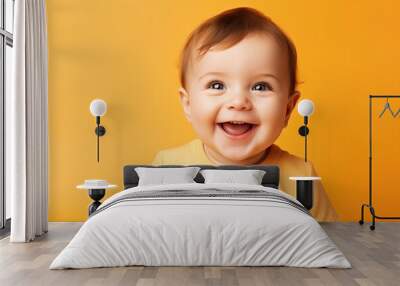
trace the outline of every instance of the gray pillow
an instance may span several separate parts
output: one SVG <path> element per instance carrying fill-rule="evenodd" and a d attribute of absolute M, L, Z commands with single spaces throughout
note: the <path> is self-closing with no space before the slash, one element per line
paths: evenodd
<path fill-rule="evenodd" d="M 175 168 L 159 167 L 161 168 L 153 167 L 149 168 L 145 167 L 136 167 L 135 170 L 139 177 L 138 186 L 151 185 L 175 184 L 186 183 L 196 183 L 194 180 L 201 167 L 181 167 Z"/>
<path fill-rule="evenodd" d="M 205 183 L 225 183 L 246 184 L 261 185 L 264 176 L 266 172 L 262 170 L 253 170 L 255 169 L 248 170 L 227 170 L 209 169 L 205 169 L 200 171 L 201 175 L 204 177 Z"/>

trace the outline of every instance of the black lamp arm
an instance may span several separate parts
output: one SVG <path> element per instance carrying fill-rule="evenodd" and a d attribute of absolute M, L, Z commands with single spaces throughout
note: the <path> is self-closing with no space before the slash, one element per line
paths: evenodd
<path fill-rule="evenodd" d="M 100 116 L 96 116 L 96 121 L 97 127 L 96 131 L 97 139 L 97 162 L 99 162 L 99 147 L 100 149 L 99 142 L 99 132 L 100 120 Z"/>
<path fill-rule="evenodd" d="M 307 162 L 307 135 L 309 134 L 309 130 L 307 126 L 308 124 L 308 116 L 304 116 L 304 125 L 301 126 L 298 131 L 299 135 L 303 136 L 305 140 L 304 152 L 305 154 L 305 162 Z"/>
<path fill-rule="evenodd" d="M 102 127 L 100 124 L 100 116 L 96 116 L 96 122 L 97 126 L 95 130 L 95 133 L 97 137 L 97 160 L 99 163 L 99 147 L 100 149 L 99 142 L 99 137 L 104 135 L 106 132 L 106 130 L 103 125 Z"/>

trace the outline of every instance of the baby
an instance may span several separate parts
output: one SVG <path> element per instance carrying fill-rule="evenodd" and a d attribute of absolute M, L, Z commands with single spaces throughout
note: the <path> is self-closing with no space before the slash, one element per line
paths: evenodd
<path fill-rule="evenodd" d="M 239 165 L 274 164 L 280 166 L 280 189 L 294 196 L 296 193 L 295 182 L 289 180 L 289 176 L 317 176 L 312 164 L 283 150 L 274 143 L 286 126 L 300 96 L 300 92 L 296 90 L 297 80 L 297 56 L 295 47 L 292 42 L 279 27 L 263 14 L 253 8 L 236 8 L 224 12 L 209 19 L 191 33 L 183 50 L 181 60 L 181 85 L 179 89 L 180 99 L 186 118 L 192 125 L 199 138 L 181 146 L 158 152 L 152 164 L 156 165 L 165 164 L 230 164 Z M 335 221 L 337 216 L 320 182 L 315 180 L 314 189 L 314 206 L 311 212 L 315 218 L 321 221 Z"/>

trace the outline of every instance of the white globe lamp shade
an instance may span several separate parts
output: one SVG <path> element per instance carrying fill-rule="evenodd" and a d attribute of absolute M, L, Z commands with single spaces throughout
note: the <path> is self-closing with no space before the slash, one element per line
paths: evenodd
<path fill-rule="evenodd" d="M 307 99 L 302 99 L 298 105 L 298 113 L 302 116 L 309 116 L 313 114 L 314 110 L 314 104 L 311 100 Z"/>
<path fill-rule="evenodd" d="M 100 99 L 94 99 L 90 104 L 90 111 L 93 116 L 102 116 L 106 113 L 107 109 L 107 105 L 105 101 Z"/>

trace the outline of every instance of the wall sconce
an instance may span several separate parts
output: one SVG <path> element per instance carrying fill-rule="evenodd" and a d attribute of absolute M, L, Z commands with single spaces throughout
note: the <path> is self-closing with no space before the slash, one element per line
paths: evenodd
<path fill-rule="evenodd" d="M 107 105 L 105 101 L 100 99 L 94 99 L 90 104 L 90 111 L 92 115 L 96 117 L 96 122 L 97 126 L 95 129 L 95 133 L 97 136 L 97 162 L 99 162 L 99 137 L 105 135 L 106 131 L 105 127 L 100 125 L 100 117 L 105 115 L 104 114 L 106 113 L 107 109 Z"/>
<path fill-rule="evenodd" d="M 305 162 L 307 162 L 307 135 L 309 134 L 309 130 L 307 126 L 308 122 L 308 117 L 312 115 L 314 111 L 314 104 L 311 100 L 307 99 L 303 99 L 298 105 L 298 113 L 302 116 L 304 117 L 304 125 L 300 127 L 298 131 L 301 136 L 305 137 Z"/>

